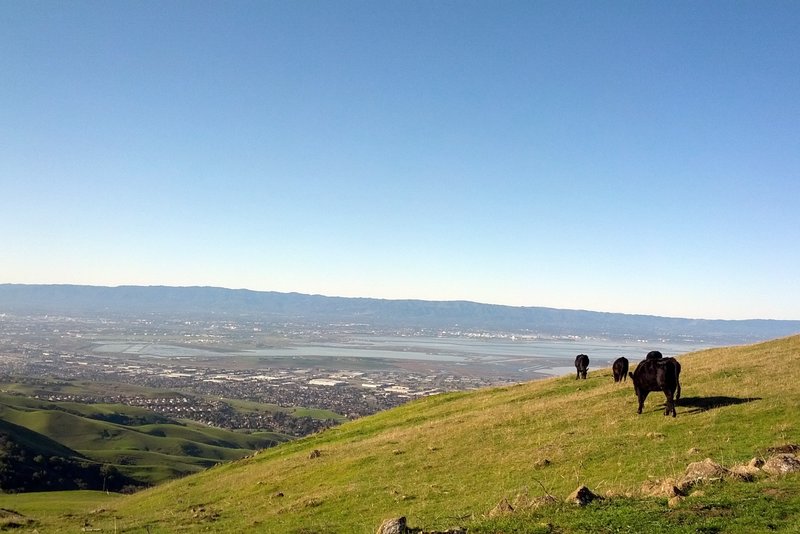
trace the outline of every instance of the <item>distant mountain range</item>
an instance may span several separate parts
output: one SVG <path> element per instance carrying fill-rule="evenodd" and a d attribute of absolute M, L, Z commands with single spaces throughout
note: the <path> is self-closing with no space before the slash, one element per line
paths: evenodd
<path fill-rule="evenodd" d="M 611 338 L 628 338 L 686 340 L 720 343 L 743 343 L 769 339 L 800 333 L 800 321 L 770 320 L 705 320 L 535 307 L 516 307 L 461 301 L 387 300 L 383 299 L 334 297 L 293 293 L 266 292 L 212 287 L 125 286 L 113 287 L 68 285 L 42 285 L 0 284 L 0 313 L 18 314 L 60 314 L 76 316 L 135 316 L 154 315 L 186 317 L 216 317 L 247 318 L 268 321 L 287 321 L 310 324 L 356 323 L 379 329 L 401 328 L 522 332 L 558 336 L 603 336 Z"/>

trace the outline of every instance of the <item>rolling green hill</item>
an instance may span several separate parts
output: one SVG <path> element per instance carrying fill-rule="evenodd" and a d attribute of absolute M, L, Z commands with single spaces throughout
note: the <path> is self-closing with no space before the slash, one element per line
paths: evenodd
<path fill-rule="evenodd" d="M 709 458 L 727 468 L 772 454 L 770 448 L 800 443 L 800 335 L 751 346 L 716 349 L 681 356 L 683 393 L 676 418 L 663 417 L 663 394 L 652 394 L 638 416 L 631 383 L 613 384 L 609 369 L 592 370 L 587 380 L 576 381 L 570 376 L 498 388 L 429 397 L 228 463 L 107 503 L 98 511 L 64 510 L 57 523 L 40 500 L 26 504 L 25 496 L 0 496 L 0 506 L 34 520 L 39 533 L 85 524 L 119 532 L 165 532 L 374 533 L 383 520 L 406 515 L 409 525 L 435 531 L 464 526 L 470 533 L 619 532 L 797 532 L 800 524 L 800 477 L 796 474 L 777 476 L 758 471 L 751 483 L 720 476 L 721 480 L 693 486 L 687 497 L 668 502 L 669 495 L 653 494 L 652 488 L 669 478 L 680 479 L 689 463 Z M 605 498 L 582 508 L 563 501 L 581 483 Z M 514 512 L 490 513 L 504 499 L 516 506 Z"/>
<path fill-rule="evenodd" d="M 0 419 L 0 489 L 4 491 L 48 491 L 71 490 L 95 487 L 112 491 L 117 491 L 136 482 L 110 466 L 90 460 L 79 453 L 43 435 L 21 426 Z"/>
<path fill-rule="evenodd" d="M 40 440 L 59 445 L 68 453 L 45 455 L 65 457 L 74 456 L 90 462 L 114 466 L 122 474 L 141 484 L 149 485 L 203 470 L 219 462 L 230 461 L 252 454 L 256 450 L 289 440 L 286 436 L 263 432 L 248 434 L 209 427 L 190 421 L 172 420 L 142 408 L 116 404 L 84 404 L 73 402 L 52 402 L 16 395 L 0 395 L 0 420 L 28 430 Z"/>
<path fill-rule="evenodd" d="M 0 435 L 5 436 L 19 446 L 24 448 L 36 454 L 51 456 L 74 457 L 80 457 L 80 454 L 56 441 L 23 427 L 4 420 L 0 418 Z"/>

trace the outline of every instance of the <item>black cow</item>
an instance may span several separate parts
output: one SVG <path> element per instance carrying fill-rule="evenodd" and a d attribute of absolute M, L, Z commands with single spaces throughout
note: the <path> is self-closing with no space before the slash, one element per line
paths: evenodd
<path fill-rule="evenodd" d="M 666 398 L 665 415 L 676 416 L 675 401 L 679 396 L 679 384 L 680 364 L 673 358 L 664 358 L 660 359 L 646 359 L 638 364 L 634 372 L 630 374 L 638 400 L 638 414 L 641 414 L 645 400 L 651 391 L 663 391 Z"/>
<path fill-rule="evenodd" d="M 587 379 L 587 372 L 589 364 L 589 357 L 584 354 L 579 354 L 575 360 L 575 366 L 577 371 L 576 380 L 580 378 Z"/>
<path fill-rule="evenodd" d="M 675 360 L 676 367 L 678 380 L 677 387 L 675 395 L 675 400 L 680 400 L 681 388 L 679 377 L 681 368 L 680 363 Z M 663 354 L 658 350 L 654 350 L 649 352 L 646 356 L 646 360 L 658 360 L 663 358 Z"/>
<path fill-rule="evenodd" d="M 621 357 L 613 362 L 612 369 L 614 382 L 619 382 L 627 379 L 628 372 L 629 368 L 629 361 L 626 357 Z"/>

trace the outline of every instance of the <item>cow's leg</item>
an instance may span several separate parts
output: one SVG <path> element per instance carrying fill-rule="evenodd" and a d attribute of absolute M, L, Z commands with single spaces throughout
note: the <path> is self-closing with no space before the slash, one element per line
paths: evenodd
<path fill-rule="evenodd" d="M 637 414 L 641 414 L 642 412 L 644 403 L 649 393 L 649 391 L 644 391 L 640 390 L 638 393 L 638 401 L 639 401 Z"/>
<path fill-rule="evenodd" d="M 665 416 L 667 416 L 671 413 L 673 417 L 676 417 L 675 405 L 673 396 L 673 392 L 670 390 L 665 390 L 664 393 L 665 393 L 666 401 Z"/>
<path fill-rule="evenodd" d="M 679 400 L 681 395 L 681 386 L 679 380 L 677 382 L 675 397 L 675 401 Z"/>
<path fill-rule="evenodd" d="M 580 369 L 577 369 L 576 374 L 577 372 L 576 376 L 576 380 L 578 380 L 580 377 Z"/>

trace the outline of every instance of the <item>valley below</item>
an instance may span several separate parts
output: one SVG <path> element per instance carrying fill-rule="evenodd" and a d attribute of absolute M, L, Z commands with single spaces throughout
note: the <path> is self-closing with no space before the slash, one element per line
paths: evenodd
<path fill-rule="evenodd" d="M 69 530 L 147 532 L 373 533 L 384 520 L 406 516 L 418 532 L 467 531 L 471 533 L 523 532 L 789 532 L 800 516 L 796 475 L 777 477 L 758 470 L 747 485 L 724 482 L 682 491 L 680 503 L 653 489 L 666 487 L 692 462 L 708 459 L 728 469 L 769 458 L 770 451 L 800 449 L 796 366 L 784 366 L 798 354 L 798 336 L 731 347 L 724 336 L 630 330 L 611 334 L 439 324 L 408 324 L 247 313 L 119 312 L 69 314 L 56 310 L 23 313 L 0 310 L 0 528 L 42 533 Z M 639 417 L 631 383 L 613 384 L 609 367 L 621 355 L 634 365 L 653 349 L 681 360 L 683 393 L 676 419 L 663 417 L 663 397 L 653 392 Z M 584 484 L 601 497 L 583 513 L 563 504 L 569 493 Z M 575 355 L 590 355 L 588 379 L 575 380 Z M 744 322 L 737 335 L 747 338 L 753 323 Z M 645 531 L 637 517 L 650 517 Z"/>
<path fill-rule="evenodd" d="M 184 417 L 222 428 L 279 431 L 297 436 L 322 429 L 328 423 L 304 425 L 305 430 L 293 431 L 278 427 L 264 428 L 265 422 L 233 417 L 234 411 L 212 406 L 209 399 L 228 399 L 331 412 L 343 418 L 355 418 L 399 405 L 414 398 L 451 391 L 461 391 L 573 373 L 575 354 L 589 353 L 594 367 L 608 367 L 619 355 L 634 360 L 655 349 L 672 356 L 710 346 L 700 342 L 570 336 L 545 336 L 501 331 L 401 329 L 397 330 L 374 330 L 365 325 L 341 324 L 268 323 L 229 319 L 184 321 L 176 318 L 95 319 L 63 316 L 4 316 L 0 326 L 0 355 L 3 361 L 1 379 L 9 384 L 52 378 L 132 385 L 183 394 L 179 401 L 160 403 L 148 402 L 115 388 L 98 388 L 104 395 L 90 393 L 63 395 L 52 392 L 47 399 L 146 405 L 165 415 Z"/>

